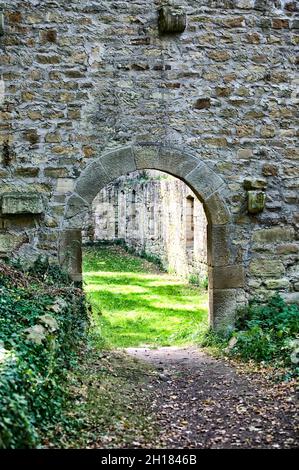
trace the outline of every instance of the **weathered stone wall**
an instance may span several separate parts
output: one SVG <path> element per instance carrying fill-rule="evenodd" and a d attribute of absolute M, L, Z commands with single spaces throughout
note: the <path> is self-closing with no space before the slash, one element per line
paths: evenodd
<path fill-rule="evenodd" d="M 91 214 L 86 220 L 83 241 L 88 242 L 103 240 L 113 241 L 122 240 L 130 247 L 140 253 L 144 252 L 156 256 L 170 272 L 174 272 L 187 278 L 191 274 L 203 279 L 207 274 L 207 222 L 202 204 L 188 186 L 180 180 L 162 172 L 150 170 L 145 172 L 136 172 L 120 178 L 113 183 L 103 188 L 93 202 Z"/>
<path fill-rule="evenodd" d="M 209 262 L 219 305 L 234 297 L 238 299 L 277 290 L 287 293 L 293 300 L 298 293 L 298 164 L 297 131 L 298 85 L 295 49 L 298 44 L 298 4 L 293 0 L 176 0 L 187 12 L 187 28 L 182 34 L 159 35 L 157 9 L 163 2 L 159 0 L 106 1 L 102 0 L 20 0 L 0 1 L 4 14 L 4 30 L 0 38 L 0 103 L 0 193 L 9 199 L 9 193 L 20 192 L 20 200 L 28 192 L 39 196 L 41 201 L 32 200 L 33 209 L 11 202 L 11 213 L 1 199 L 0 230 L 0 251 L 3 256 L 21 256 L 29 260 L 41 253 L 57 257 L 59 231 L 68 227 L 73 229 L 72 217 L 87 207 L 87 189 L 80 194 L 81 176 L 90 163 L 102 168 L 107 182 L 129 167 L 127 154 L 123 153 L 122 165 L 109 162 L 105 152 L 120 147 L 144 145 L 135 160 L 138 169 L 145 168 L 148 160 L 157 162 L 154 167 L 181 177 L 193 187 L 207 185 L 200 195 L 207 209 L 211 245 Z M 248 190 L 244 186 L 244 180 L 250 180 L 246 187 L 254 190 L 260 188 L 266 193 L 266 205 L 262 212 L 254 214 L 247 211 Z M 182 155 L 191 155 L 198 163 L 198 170 L 189 169 Z M 71 202 L 75 185 L 84 202 Z M 72 204 L 72 215 L 65 216 L 66 204 Z M 153 157 L 153 148 L 159 148 L 163 157 Z M 67 233 L 65 240 L 74 235 L 76 231 Z M 43 204 L 43 214 L 35 211 Z M 177 150 L 167 152 L 168 146 Z M 146 142 L 152 146 L 147 152 Z"/>

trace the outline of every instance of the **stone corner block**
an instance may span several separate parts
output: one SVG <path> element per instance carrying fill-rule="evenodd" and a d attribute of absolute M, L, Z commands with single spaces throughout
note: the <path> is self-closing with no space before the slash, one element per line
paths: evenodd
<path fill-rule="evenodd" d="M 211 289 L 209 301 L 210 305 L 210 323 L 213 328 L 217 331 L 222 331 L 226 330 L 231 327 L 234 323 L 234 318 L 237 307 L 236 291 L 232 289 Z"/>

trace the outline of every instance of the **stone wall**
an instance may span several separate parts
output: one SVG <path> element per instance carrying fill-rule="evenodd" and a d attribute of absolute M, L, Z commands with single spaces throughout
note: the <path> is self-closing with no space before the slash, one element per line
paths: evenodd
<path fill-rule="evenodd" d="M 83 241 L 88 242 L 103 240 L 113 241 L 122 240 L 130 247 L 140 253 L 144 252 L 156 256 L 170 272 L 174 272 L 185 277 L 193 274 L 200 278 L 204 278 L 207 274 L 207 222 L 202 204 L 190 188 L 178 179 L 158 171 L 136 172 L 120 178 L 113 183 L 103 188 L 93 202 L 91 215 L 86 222 Z"/>
<path fill-rule="evenodd" d="M 208 254 L 215 302 L 225 311 L 235 305 L 230 299 L 242 302 L 251 295 L 267 295 L 277 289 L 292 299 L 298 298 L 298 154 L 297 139 L 298 79 L 295 49 L 298 44 L 298 2 L 283 0 L 174 0 L 186 11 L 186 30 L 167 34 L 159 33 L 157 8 L 166 2 L 159 0 L 114 1 L 110 0 L 22 0 L 0 1 L 0 7 L 4 12 L 4 29 L 0 31 L 0 188 L 1 202 L 0 225 L 0 252 L 2 256 L 22 256 L 27 262 L 40 254 L 49 255 L 54 261 L 58 255 L 58 239 L 68 240 L 77 234 L 93 196 L 106 184 L 128 171 L 145 168 L 164 170 L 187 181 L 204 203 L 209 221 Z M 16 191 L 20 200 L 34 196 L 29 208 L 16 201 Z M 131 155 L 128 150 L 115 154 L 117 148 L 133 149 Z"/>

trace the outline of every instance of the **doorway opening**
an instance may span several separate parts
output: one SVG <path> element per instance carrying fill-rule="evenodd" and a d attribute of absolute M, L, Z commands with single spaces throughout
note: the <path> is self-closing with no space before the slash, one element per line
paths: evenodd
<path fill-rule="evenodd" d="M 102 153 L 88 164 L 75 182 L 74 189 L 69 193 L 66 203 L 58 240 L 58 251 L 60 264 L 70 275 L 75 282 L 82 282 L 82 229 L 85 216 L 91 209 L 92 202 L 101 189 L 121 176 L 139 170 L 153 169 L 162 171 L 177 178 L 185 183 L 194 193 L 199 201 L 203 204 L 208 222 L 207 239 L 207 253 L 209 288 L 209 325 L 216 330 L 226 330 L 232 326 L 236 309 L 246 304 L 245 267 L 239 255 L 238 246 L 233 242 L 238 235 L 238 227 L 228 208 L 229 191 L 226 182 L 207 164 L 199 151 L 189 150 L 167 146 L 157 142 L 141 142 L 125 146 Z"/>
<path fill-rule="evenodd" d="M 103 188 L 94 199 L 91 210 L 86 218 L 82 233 L 83 247 L 83 277 L 85 289 L 92 304 L 96 322 L 103 336 L 109 344 L 115 347 L 162 346 L 191 344 L 206 330 L 208 323 L 208 306 L 207 221 L 203 206 L 189 187 L 181 180 L 156 170 L 142 170 L 119 178 Z"/>

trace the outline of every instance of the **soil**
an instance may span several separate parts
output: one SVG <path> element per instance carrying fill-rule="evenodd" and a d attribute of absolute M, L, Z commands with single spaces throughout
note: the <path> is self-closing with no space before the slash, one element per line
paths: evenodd
<path fill-rule="evenodd" d="M 151 397 L 149 414 L 155 416 L 159 431 L 155 442 L 146 443 L 145 447 L 152 448 L 294 448 L 298 443 L 298 435 L 296 435 L 296 424 L 298 430 L 298 415 L 296 411 L 296 388 L 294 382 L 274 383 L 263 370 L 247 372 L 242 365 L 231 364 L 223 360 L 213 358 L 195 347 L 164 347 L 158 349 L 136 348 L 126 349 L 126 353 L 135 358 L 150 364 L 155 369 L 145 386 Z"/>

